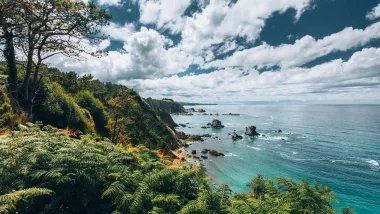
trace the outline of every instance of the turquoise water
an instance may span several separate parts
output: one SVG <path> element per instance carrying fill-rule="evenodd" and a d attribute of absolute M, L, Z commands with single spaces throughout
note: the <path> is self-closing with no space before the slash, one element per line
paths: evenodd
<path fill-rule="evenodd" d="M 240 116 L 207 115 L 181 116 L 172 116 L 176 123 L 189 123 L 190 128 L 178 128 L 188 134 L 210 134 L 220 137 L 221 140 L 209 138 L 204 142 L 193 143 L 190 148 L 199 151 L 204 148 L 213 149 L 225 153 L 227 157 L 210 157 L 204 163 L 208 173 L 216 183 L 227 182 L 234 191 L 249 191 L 245 185 L 249 180 L 257 174 L 263 174 L 267 177 L 273 178 L 278 175 L 288 177 L 298 181 L 304 179 L 317 182 L 328 186 L 333 189 L 340 204 L 333 206 L 337 209 L 342 206 L 355 208 L 357 213 L 380 213 L 380 105 L 251 105 L 247 106 L 231 105 L 220 105 L 216 106 L 194 106 L 195 109 L 203 108 L 209 113 L 240 113 Z M 255 125 L 259 133 L 267 135 L 264 137 L 245 137 L 240 141 L 233 141 L 228 134 L 235 130 L 242 136 L 247 125 Z M 213 120 L 218 118 L 226 127 L 222 129 L 201 129 L 202 126 Z M 284 133 L 276 133 L 279 128 Z"/>

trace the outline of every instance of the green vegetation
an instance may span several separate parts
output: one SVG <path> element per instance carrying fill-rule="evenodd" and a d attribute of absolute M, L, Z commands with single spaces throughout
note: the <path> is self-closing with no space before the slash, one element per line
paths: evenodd
<path fill-rule="evenodd" d="M 116 146 L 106 140 L 98 142 L 90 136 L 79 139 L 70 138 L 65 131 L 58 130 L 50 126 L 43 126 L 35 125 L 22 132 L 17 131 L 11 132 L 9 136 L 0 138 L 0 209 L 0 213 L 153 213 L 274 213 L 336 213 L 328 203 L 336 201 L 332 190 L 324 186 L 315 184 L 311 185 L 304 180 L 298 185 L 291 180 L 280 177 L 276 177 L 276 186 L 272 180 L 265 179 L 260 175 L 254 178 L 247 184 L 253 192 L 247 194 L 241 193 L 233 194 L 227 185 L 216 186 L 206 181 L 203 170 L 184 167 L 171 168 L 166 166 L 167 161 L 159 158 L 153 151 L 141 146 L 136 147 L 126 146 Z"/>
<path fill-rule="evenodd" d="M 336 202 L 333 191 L 327 187 L 302 181 L 298 184 L 289 179 L 277 176 L 276 183 L 259 175 L 247 184 L 253 192 L 246 194 L 232 192 L 227 185 L 216 186 L 207 180 L 203 168 L 196 169 L 183 165 L 170 168 L 171 150 L 179 147 L 174 128 L 176 126 L 169 113 L 184 113 L 185 109 L 171 99 L 155 100 L 150 98 L 143 100 L 138 93 L 124 86 L 111 83 L 104 83 L 94 79 L 91 75 L 79 75 L 74 71 L 65 73 L 45 65 L 43 61 L 58 53 L 70 57 L 80 57 L 87 50 L 79 44 L 85 40 L 92 44 L 96 43 L 104 39 L 99 29 L 107 24 L 111 16 L 103 9 L 98 9 L 94 1 L 86 4 L 81 1 L 61 0 L 1 0 L 0 5 L 0 41 L 5 47 L 1 50 L 6 62 L 0 64 L 0 213 L 148 213 L 152 214 L 167 213 L 203 213 L 207 214 L 232 213 L 289 213 L 293 214 L 318 213 L 338 213 L 331 207 L 330 202 Z M 344 214 L 353 214 L 353 209 L 341 208 Z M 16 50 L 22 50 L 23 56 L 17 59 Z M 92 56 L 103 56 L 103 51 L 96 51 Z"/>
<path fill-rule="evenodd" d="M 57 83 L 53 82 L 54 83 L 47 84 L 47 89 L 46 96 L 38 107 L 39 108 L 35 108 L 34 113 L 35 118 L 42 121 L 46 124 L 50 124 L 55 126 L 59 128 L 64 128 L 68 127 L 76 129 L 84 133 L 90 133 L 94 131 L 94 123 L 92 117 L 90 113 L 87 109 L 80 108 L 76 102 L 74 98 L 65 93 L 64 89 Z"/>
<path fill-rule="evenodd" d="M 75 95 L 75 99 L 77 103 L 80 107 L 88 110 L 92 116 L 95 123 L 95 127 L 100 131 L 105 132 L 106 125 L 107 127 L 109 117 L 107 111 L 106 113 L 106 109 L 100 100 L 94 97 L 92 93 L 88 91 L 80 91 Z"/>

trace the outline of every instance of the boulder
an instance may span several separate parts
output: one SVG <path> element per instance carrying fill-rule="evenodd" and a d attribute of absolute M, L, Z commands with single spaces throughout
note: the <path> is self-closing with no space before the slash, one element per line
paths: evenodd
<path fill-rule="evenodd" d="M 205 112 L 207 112 L 203 109 L 199 109 L 198 112 L 202 113 Z"/>
<path fill-rule="evenodd" d="M 253 126 L 250 126 L 246 127 L 246 129 L 245 134 L 249 136 L 254 136 L 261 135 L 257 132 L 256 131 L 256 127 L 252 125 Z"/>
<path fill-rule="evenodd" d="M 214 128 L 224 128 L 224 125 L 222 125 L 222 122 L 216 119 L 214 119 L 211 124 L 211 127 Z"/>
<path fill-rule="evenodd" d="M 237 135 L 232 135 L 232 139 L 234 140 L 238 140 L 243 139 L 243 137 L 239 135 L 235 134 Z"/>
<path fill-rule="evenodd" d="M 192 141 L 205 141 L 203 140 L 201 135 L 188 135 L 188 136 L 187 140 Z"/>
<path fill-rule="evenodd" d="M 222 153 L 220 153 L 214 150 L 210 150 L 209 153 L 210 155 L 217 156 L 226 156 Z"/>
<path fill-rule="evenodd" d="M 208 159 L 208 157 L 204 155 L 200 156 L 204 159 Z"/>
<path fill-rule="evenodd" d="M 187 135 L 183 132 L 181 132 L 177 131 L 176 134 L 178 138 L 178 139 L 182 140 L 186 140 L 187 139 Z"/>
<path fill-rule="evenodd" d="M 191 154 L 192 152 L 192 154 L 196 154 L 196 150 L 192 150 Z"/>
<path fill-rule="evenodd" d="M 210 151 L 209 150 L 205 148 L 203 149 L 202 149 L 201 153 L 206 154 Z"/>
<path fill-rule="evenodd" d="M 282 132 L 281 128 L 280 130 L 278 130 L 279 133 L 283 133 Z"/>

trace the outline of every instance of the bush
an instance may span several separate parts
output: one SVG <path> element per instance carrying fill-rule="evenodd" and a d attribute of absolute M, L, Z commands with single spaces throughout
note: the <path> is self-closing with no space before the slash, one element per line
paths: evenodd
<path fill-rule="evenodd" d="M 12 107 L 10 103 L 10 100 L 4 88 L 0 86 L 0 133 L 2 133 L 9 129 L 10 129 L 14 127 L 20 123 L 19 117 L 17 115 L 13 114 Z"/>
<path fill-rule="evenodd" d="M 51 83 L 47 85 L 48 91 L 41 105 L 37 106 L 34 110 L 34 115 L 35 119 L 40 120 L 44 122 L 44 124 L 50 124 L 59 128 L 64 128 L 68 127 L 76 129 L 85 133 L 89 133 L 94 131 L 94 123 L 91 115 L 89 111 L 85 109 L 80 108 L 73 98 L 69 95 L 65 93 L 64 89 L 57 83 Z"/>
<path fill-rule="evenodd" d="M 83 108 L 88 110 L 92 116 L 95 123 L 95 128 L 96 126 L 97 130 L 102 131 L 106 130 L 105 126 L 109 123 L 108 122 L 109 117 L 104 106 L 100 100 L 94 97 L 92 93 L 88 91 L 81 91 L 76 94 L 75 99 L 78 105 Z"/>

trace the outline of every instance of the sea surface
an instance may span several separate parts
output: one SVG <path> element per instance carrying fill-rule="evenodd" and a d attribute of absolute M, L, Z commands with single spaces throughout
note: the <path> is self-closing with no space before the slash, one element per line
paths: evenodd
<path fill-rule="evenodd" d="M 303 179 L 311 182 L 315 181 L 333 189 L 340 204 L 332 204 L 334 208 L 345 207 L 355 208 L 356 213 L 380 213 L 380 105 L 217 105 L 213 106 L 187 106 L 186 108 L 194 107 L 196 109 L 202 108 L 213 115 L 200 115 L 196 112 L 193 116 L 173 116 L 174 121 L 178 123 L 189 123 L 187 127 L 177 129 L 189 134 L 210 134 L 221 139 L 206 138 L 205 142 L 194 142 L 188 150 L 196 149 L 198 153 L 204 148 L 212 149 L 225 153 L 226 157 L 211 157 L 203 162 L 207 170 L 207 174 L 218 184 L 227 182 L 233 191 L 248 192 L 246 184 L 251 178 L 258 174 L 262 174 L 266 177 L 273 178 L 279 175 L 293 179 L 298 182 Z M 255 125 L 258 132 L 267 136 L 251 137 L 245 137 L 239 141 L 233 141 L 228 134 L 234 131 L 244 136 L 245 126 Z M 225 128 L 221 129 L 202 129 L 202 127 L 214 119 L 221 120 Z M 224 113 L 237 113 L 241 116 L 232 116 L 220 115 Z M 282 133 L 276 132 L 281 129 Z M 219 116 L 214 115 L 219 112 Z"/>

